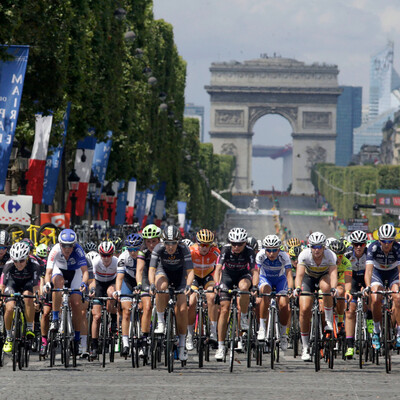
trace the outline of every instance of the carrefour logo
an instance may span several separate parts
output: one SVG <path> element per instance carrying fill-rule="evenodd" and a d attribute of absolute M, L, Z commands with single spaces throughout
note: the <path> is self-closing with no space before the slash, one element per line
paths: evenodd
<path fill-rule="evenodd" d="M 11 214 L 18 212 L 18 211 L 21 207 L 21 206 L 17 201 L 11 200 L 6 200 L 1 204 L 1 208 L 6 212 L 10 213 Z"/>

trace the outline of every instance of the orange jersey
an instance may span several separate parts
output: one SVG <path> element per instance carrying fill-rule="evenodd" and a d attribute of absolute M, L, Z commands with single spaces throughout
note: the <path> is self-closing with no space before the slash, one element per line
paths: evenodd
<path fill-rule="evenodd" d="M 195 275 L 198 277 L 203 278 L 209 274 L 213 272 L 217 261 L 220 255 L 220 250 L 215 246 L 210 247 L 209 252 L 204 256 L 200 255 L 199 246 L 197 243 L 190 247 L 191 254 L 194 270 Z"/>

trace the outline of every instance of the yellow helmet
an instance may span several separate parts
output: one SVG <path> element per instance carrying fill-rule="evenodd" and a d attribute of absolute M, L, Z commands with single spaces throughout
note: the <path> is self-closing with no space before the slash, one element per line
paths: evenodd
<path fill-rule="evenodd" d="M 300 246 L 301 244 L 299 239 L 297 238 L 291 238 L 287 240 L 287 245 L 289 248 L 296 247 Z"/>
<path fill-rule="evenodd" d="M 292 247 L 290 248 L 288 254 L 289 252 L 289 256 L 293 258 L 297 258 L 299 255 L 301 251 L 301 247 L 299 246 L 295 246 L 297 247 Z"/>
<path fill-rule="evenodd" d="M 197 232 L 196 237 L 198 243 L 210 244 L 214 242 L 214 236 L 213 232 L 207 229 L 201 229 L 201 230 Z"/>

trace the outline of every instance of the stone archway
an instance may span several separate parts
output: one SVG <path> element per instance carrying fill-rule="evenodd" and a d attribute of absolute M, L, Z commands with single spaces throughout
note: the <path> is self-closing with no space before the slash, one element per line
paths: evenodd
<path fill-rule="evenodd" d="M 216 153 L 231 154 L 236 157 L 236 175 L 233 191 L 238 192 L 251 192 L 251 167 L 253 127 L 257 120 L 267 114 L 279 114 L 288 120 L 293 130 L 292 136 L 293 140 L 292 194 L 310 194 L 315 193 L 310 178 L 311 167 L 317 162 L 335 162 L 336 116 L 337 98 L 341 92 L 337 82 L 338 66 L 316 64 L 308 65 L 292 59 L 265 57 L 242 62 L 213 63 L 211 67 L 211 84 L 205 88 L 211 97 L 211 127 L 210 136 Z"/>

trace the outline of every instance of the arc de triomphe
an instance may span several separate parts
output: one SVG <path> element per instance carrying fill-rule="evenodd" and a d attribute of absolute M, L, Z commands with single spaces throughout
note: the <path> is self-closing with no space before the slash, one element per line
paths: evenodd
<path fill-rule="evenodd" d="M 241 62 L 212 63 L 211 69 L 211 84 L 205 87 L 211 98 L 210 136 L 216 153 L 234 155 L 236 159 L 236 174 L 233 192 L 251 192 L 251 168 L 253 127 L 257 120 L 267 114 L 280 114 L 291 123 L 293 140 L 292 194 L 313 194 L 314 189 L 310 179 L 311 167 L 318 162 L 335 162 L 336 116 L 337 98 L 341 92 L 337 80 L 338 70 L 336 66 L 315 63 L 310 65 L 291 59 L 266 57 L 258 59 Z M 266 180 L 268 180 L 268 171 L 265 171 Z M 267 136 L 264 144 L 268 144 Z"/>

